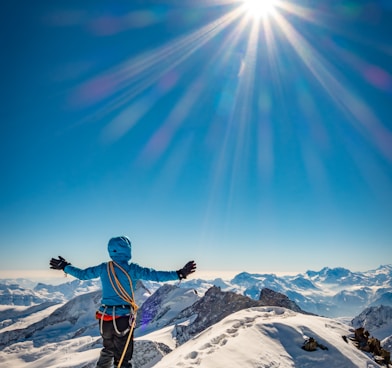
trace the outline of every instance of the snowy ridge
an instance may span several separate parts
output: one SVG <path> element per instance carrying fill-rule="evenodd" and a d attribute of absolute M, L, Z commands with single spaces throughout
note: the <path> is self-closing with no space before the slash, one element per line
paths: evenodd
<path fill-rule="evenodd" d="M 21 285 L 14 282 L 18 280 L 9 280 L 5 279 L 0 284 L 0 305 L 30 306 L 48 302 L 60 303 L 69 300 L 78 295 L 84 294 L 88 292 L 99 290 L 100 286 L 98 280 L 91 280 L 85 281 L 75 280 L 57 285 L 51 285 L 39 283 L 34 286 L 34 282 L 28 282 L 27 280 L 21 279 Z M 32 289 L 22 285 L 31 285 Z"/>
<path fill-rule="evenodd" d="M 308 306 L 315 304 L 319 309 L 326 308 L 324 300 L 337 301 L 335 312 L 346 303 L 350 304 L 350 295 L 361 296 L 364 304 L 391 292 L 391 266 L 384 266 L 364 274 L 353 273 L 344 269 L 324 269 L 319 272 L 308 271 L 309 274 L 279 277 L 271 275 L 241 273 L 232 280 L 215 279 L 211 281 L 194 279 L 180 284 L 137 283 L 135 293 L 140 307 L 136 332 L 134 362 L 135 368 L 169 367 L 200 367 L 204 368 L 235 367 L 280 368 L 289 367 L 313 368 L 350 367 L 374 368 L 378 366 L 369 355 L 356 349 L 350 341 L 345 342 L 341 336 L 353 336 L 353 328 L 346 317 L 340 321 L 325 317 L 310 315 L 303 311 L 301 304 L 285 296 L 289 294 L 288 289 Z M 56 303 L 49 301 L 28 307 L 22 306 L 0 306 L 0 366 L 14 366 L 22 368 L 93 368 L 102 348 L 95 313 L 100 301 L 100 290 L 83 292 L 96 286 L 79 284 L 61 285 L 52 292 L 60 294 L 62 301 L 68 295 L 79 294 L 66 302 Z M 382 341 L 384 348 L 390 349 L 392 329 L 391 307 L 378 306 L 367 310 L 353 320 L 353 326 L 363 326 Z M 327 351 L 321 350 L 306 352 L 301 347 L 306 337 L 313 337 L 320 343 L 328 347 Z M 42 295 L 52 289 L 41 284 L 37 290 Z M 245 295 L 250 291 L 255 295 L 254 299 Z"/>
<path fill-rule="evenodd" d="M 326 267 L 319 271 L 308 271 L 302 274 L 291 276 L 279 276 L 272 274 L 252 274 L 245 272 L 238 274 L 231 280 L 222 282 L 222 290 L 230 290 L 248 296 L 253 299 L 258 300 L 261 289 L 268 288 L 285 295 L 297 304 L 301 309 L 315 314 L 332 317 L 355 316 L 369 306 L 382 304 L 392 306 L 392 265 L 384 265 L 374 270 L 363 272 L 352 272 L 344 268 L 330 268 Z M 203 289 L 207 286 L 205 280 L 198 280 Z M 191 280 L 192 288 L 197 286 L 196 280 Z M 214 285 L 213 280 L 209 285 Z"/>
<path fill-rule="evenodd" d="M 367 308 L 360 314 L 352 320 L 352 325 L 356 328 L 363 327 L 373 336 L 381 340 L 382 340 L 392 335 L 392 307 L 380 305 L 381 306 Z"/>
<path fill-rule="evenodd" d="M 197 297 L 192 290 L 187 290 L 165 285 L 150 297 L 156 301 L 154 316 L 162 315 L 164 328 L 158 328 L 149 334 L 138 337 L 135 342 L 134 366 L 138 368 L 198 366 L 206 368 L 236 367 L 240 364 L 244 367 L 314 367 L 317 361 L 317 367 L 324 368 L 378 367 L 370 357 L 356 349 L 352 344 L 344 342 L 342 336 L 352 335 L 352 328 L 340 322 L 327 318 L 300 313 L 281 307 L 261 306 L 262 302 L 230 292 L 224 292 L 216 287 L 209 289 L 203 298 Z M 99 292 L 93 292 L 76 297 L 53 312 L 42 320 L 23 329 L 0 333 L 1 340 L 5 342 L 5 336 L 10 337 L 0 353 L 0 365 L 6 364 L 29 368 L 45 367 L 50 368 L 93 368 L 98 357 L 100 348 L 100 338 L 98 334 L 97 321 L 93 319 L 95 309 L 99 303 Z M 328 347 L 329 351 L 306 352 L 300 348 L 307 337 L 314 337 L 319 342 Z M 163 291 L 178 297 L 170 309 L 167 298 L 163 296 Z M 171 320 L 168 316 L 175 314 L 184 307 L 186 308 Z M 198 299 L 191 306 L 186 307 L 195 297 Z M 160 319 L 153 318 L 150 327 Z M 144 304 L 149 305 L 148 299 Z"/>
<path fill-rule="evenodd" d="M 100 303 L 101 291 L 96 291 L 77 296 L 65 304 L 53 305 L 49 303 L 42 307 L 36 306 L 22 310 L 6 309 L 4 315 L 10 323 L 0 329 L 0 367 L 2 362 L 11 362 L 22 359 L 24 361 L 17 363 L 17 367 L 94 367 L 101 346 L 97 320 L 95 318 L 95 312 Z M 198 298 L 194 291 L 169 285 L 164 285 L 152 295 L 151 300 L 159 300 L 156 310 L 158 317 L 150 321 L 149 331 L 155 329 L 164 324 L 175 316 L 183 309 L 192 304 Z M 149 366 L 158 361 L 173 349 L 161 342 L 145 340 L 135 341 L 136 351 L 134 358 L 138 366 Z M 135 293 L 138 300 L 146 299 L 151 292 L 141 283 L 137 283 Z M 25 319 L 28 311 L 33 312 L 30 319 Z M 36 313 L 41 313 L 38 320 L 32 317 Z M 72 350 L 73 360 L 67 355 Z M 54 358 L 58 355 L 62 355 L 62 359 Z M 147 306 L 152 304 L 146 302 Z M 52 360 L 56 362 L 53 366 Z"/>
<path fill-rule="evenodd" d="M 0 283 L 0 305 L 11 305 L 28 306 L 45 302 L 48 299 L 44 296 L 42 296 L 38 293 L 36 293 L 32 290 L 21 287 L 17 284 L 8 284 Z"/>
<path fill-rule="evenodd" d="M 58 308 L 48 316 L 23 328 L 3 331 L 0 331 L 0 349 L 13 343 L 33 337 L 36 346 L 40 346 L 50 342 L 58 342 L 64 339 L 93 334 L 98 335 L 95 331 L 96 324 L 93 311 L 95 311 L 99 303 L 101 296 L 101 292 L 98 291 L 90 293 L 84 294 L 74 299 L 62 306 Z M 58 334 L 58 325 L 61 325 L 61 335 Z"/>
<path fill-rule="evenodd" d="M 166 284 L 160 288 L 149 298 L 145 301 L 138 312 L 136 336 L 140 336 L 166 326 L 171 323 L 172 320 L 175 319 L 180 312 L 194 304 L 199 299 L 200 299 L 193 289 L 186 289 L 177 287 L 177 286 Z"/>
<path fill-rule="evenodd" d="M 354 316 L 362 312 L 365 308 L 382 304 L 392 306 L 392 265 L 384 265 L 374 270 L 363 272 L 352 272 L 344 268 L 332 268 L 325 267 L 319 271 L 308 271 L 302 274 L 286 276 L 279 276 L 272 274 L 253 274 L 244 272 L 237 275 L 231 280 L 216 279 L 210 280 L 193 279 L 182 282 L 181 287 L 189 289 L 196 289 L 200 296 L 213 286 L 218 286 L 225 291 L 232 291 L 249 297 L 258 301 L 261 289 L 268 288 L 285 295 L 297 304 L 301 309 L 315 314 L 332 317 Z M 39 283 L 33 290 L 11 283 L 16 280 L 9 281 L 0 283 L 0 305 L 23 305 L 28 306 L 42 303 L 47 301 L 64 302 L 78 295 L 91 291 L 99 290 L 100 286 L 98 280 L 86 281 L 73 280 L 56 286 Z M 140 305 L 155 291 L 162 285 L 154 282 L 144 282 L 144 292 L 140 289 L 136 299 Z M 23 285 L 28 285 L 27 280 L 23 280 Z"/>
<path fill-rule="evenodd" d="M 261 368 L 307 367 L 330 368 L 379 367 L 368 356 L 358 350 L 351 344 L 345 342 L 341 337 L 351 334 L 349 327 L 327 318 L 305 315 L 282 308 L 276 307 L 256 307 L 235 312 L 176 349 L 171 353 L 166 355 L 154 368 L 181 367 L 226 368 L 224 367 Z M 320 350 L 313 352 L 306 352 L 300 348 L 307 337 L 313 337 L 322 344 L 328 347 L 327 351 Z"/>
<path fill-rule="evenodd" d="M 240 310 L 252 307 L 265 306 L 266 304 L 263 300 L 257 301 L 242 295 L 231 292 L 225 292 L 217 287 L 211 287 L 202 298 L 189 307 L 185 309 L 174 319 L 170 323 L 175 325 L 175 329 L 174 333 L 178 345 L 182 344 L 192 338 L 199 333 L 220 321 L 227 316 Z M 282 299 L 277 297 L 278 301 L 277 306 Z"/>

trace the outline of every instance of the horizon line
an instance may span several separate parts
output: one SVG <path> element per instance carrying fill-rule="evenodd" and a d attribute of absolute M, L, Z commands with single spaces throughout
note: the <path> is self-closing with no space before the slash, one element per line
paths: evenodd
<path fill-rule="evenodd" d="M 241 273 L 245 272 L 251 274 L 273 274 L 277 276 L 293 276 L 305 273 L 314 270 L 298 271 L 271 271 L 249 270 L 246 271 L 242 270 L 208 270 L 202 269 L 195 272 L 191 279 L 196 279 L 231 278 Z M 25 279 L 33 278 L 37 279 L 41 278 L 48 279 L 66 279 L 68 275 L 63 272 L 59 272 L 58 270 L 45 269 L 24 269 L 22 270 L 15 269 L 11 270 L 0 270 L 0 279 L 14 279 L 12 278 L 20 279 L 27 278 Z M 363 271 L 352 271 L 348 269 L 352 272 L 363 272 L 376 270 L 381 267 L 392 266 L 392 264 L 385 264 Z M 333 269 L 340 268 L 348 268 L 344 267 L 332 267 L 326 266 L 320 269 L 327 268 Z"/>

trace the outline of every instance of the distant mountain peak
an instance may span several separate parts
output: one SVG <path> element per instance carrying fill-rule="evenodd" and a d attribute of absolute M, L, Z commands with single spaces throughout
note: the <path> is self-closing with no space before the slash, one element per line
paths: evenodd
<path fill-rule="evenodd" d="M 376 306 L 367 308 L 363 311 L 356 317 L 351 322 L 354 328 L 358 328 L 362 327 L 364 328 L 377 338 L 382 339 L 390 335 L 392 331 L 392 307 L 388 306 L 380 305 Z"/>

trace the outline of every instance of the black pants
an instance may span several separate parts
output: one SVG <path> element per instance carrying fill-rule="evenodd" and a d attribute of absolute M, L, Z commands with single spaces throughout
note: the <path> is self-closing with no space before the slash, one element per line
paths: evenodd
<path fill-rule="evenodd" d="M 114 363 L 114 367 L 117 368 L 122 355 L 130 332 L 129 331 L 123 335 L 122 332 L 129 328 L 129 316 L 116 318 L 115 323 L 120 334 L 117 333 L 114 326 L 114 321 L 103 321 L 101 334 L 103 339 L 103 344 L 104 348 L 101 350 L 100 357 L 97 363 L 97 368 L 112 368 L 112 364 Z M 131 368 L 132 364 L 130 363 L 133 353 L 133 335 L 130 340 L 129 344 L 122 363 L 121 368 Z"/>

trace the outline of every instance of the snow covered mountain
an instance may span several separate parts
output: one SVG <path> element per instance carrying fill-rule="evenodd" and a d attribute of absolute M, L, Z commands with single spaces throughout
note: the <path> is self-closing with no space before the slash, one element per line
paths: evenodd
<path fill-rule="evenodd" d="M 392 335 L 392 307 L 381 305 L 377 307 L 371 307 L 366 309 L 360 314 L 352 320 L 352 324 L 354 328 L 363 327 L 368 331 L 375 337 L 381 340 L 388 336 Z"/>
<path fill-rule="evenodd" d="M 17 284 L 6 284 L 0 283 L 0 305 L 15 305 L 28 306 L 42 303 L 48 300 L 44 297 L 36 293 L 32 290 L 21 287 Z"/>
<path fill-rule="evenodd" d="M 349 343 L 345 342 L 341 337 L 352 334 L 349 327 L 331 319 L 301 314 L 284 308 L 276 307 L 255 307 L 241 310 L 228 316 L 208 329 L 203 331 L 194 338 L 188 341 L 163 358 L 154 367 L 158 368 L 177 367 L 201 367 L 205 368 L 236 367 L 248 368 L 307 367 L 330 368 L 379 367 L 369 357 Z M 313 337 L 318 342 L 329 349 L 308 352 L 300 348 L 308 337 Z"/>
<path fill-rule="evenodd" d="M 316 363 L 319 368 L 342 367 L 346 368 L 363 367 L 374 368 L 379 367 L 369 355 L 356 349 L 350 341 L 346 342 L 341 337 L 354 335 L 351 327 L 333 319 L 311 315 L 276 306 L 263 306 L 263 301 L 256 301 L 244 296 L 231 292 L 223 292 L 220 288 L 214 287 L 208 290 L 203 297 L 197 296 L 192 289 L 186 289 L 171 285 L 166 285 L 159 289 L 143 304 L 136 334 L 134 366 L 138 368 L 165 367 L 203 367 L 207 368 L 236 367 L 240 364 L 244 367 L 314 367 Z M 93 368 L 98 357 L 101 344 L 94 312 L 99 303 L 100 293 L 96 291 L 78 296 L 65 304 L 48 307 L 46 316 L 42 310 L 37 311 L 36 317 L 19 324 L 19 328 L 13 329 L 9 326 L 0 330 L 0 365 L 31 368 Z M 311 336 L 328 349 L 308 352 L 301 349 L 304 341 Z"/>
<path fill-rule="evenodd" d="M 311 271 L 293 276 L 277 276 L 273 274 L 256 274 L 242 273 L 234 277 L 229 283 L 232 289 L 254 299 L 258 298 L 261 289 L 268 288 L 286 295 L 304 310 L 317 314 L 331 317 L 354 316 L 369 306 L 383 304 L 392 306 L 392 265 L 384 265 L 375 270 L 363 272 L 355 272 L 342 268 L 330 268 L 326 267 L 319 271 Z"/>
<path fill-rule="evenodd" d="M 197 290 L 201 296 L 212 286 L 218 286 L 225 291 L 232 291 L 249 297 L 258 301 L 261 289 L 268 288 L 285 295 L 293 301 L 303 310 L 316 314 L 331 317 L 340 317 L 344 316 L 353 317 L 361 312 L 366 308 L 371 306 L 384 305 L 392 306 L 392 265 L 384 265 L 375 270 L 363 272 L 352 272 L 344 268 L 330 268 L 326 267 L 319 271 L 309 271 L 297 275 L 279 276 L 272 274 L 252 274 L 244 272 L 237 275 L 232 280 L 224 280 L 220 279 L 210 280 L 191 279 L 182 283 L 181 287 Z M 55 286 L 39 283 L 32 290 L 11 282 L 0 282 L 0 305 L 21 305 L 30 306 L 48 301 L 57 302 L 64 302 L 78 295 L 91 291 L 98 290 L 100 286 L 98 280 L 84 281 L 75 280 Z M 141 295 L 142 300 L 138 299 L 140 305 L 152 292 L 157 290 L 162 285 L 148 281 L 145 285 L 147 292 Z"/>
<path fill-rule="evenodd" d="M 352 321 L 353 327 L 362 326 L 381 339 L 385 348 L 390 350 L 392 330 L 391 307 L 370 307 L 379 300 L 390 300 L 391 290 L 391 266 L 383 266 L 374 271 L 355 273 L 342 268 L 334 269 L 325 268 L 318 272 L 311 271 L 295 276 L 283 276 L 241 273 L 231 280 L 202 280 L 192 279 L 180 284 L 138 283 L 135 289 L 136 299 L 140 307 L 137 322 L 134 361 L 134 366 L 138 368 L 192 366 L 211 368 L 244 366 L 249 367 L 317 367 L 378 367 L 371 356 L 356 349 L 349 339 L 346 343 L 341 337 L 353 335 L 353 328 L 347 319 L 336 320 L 309 314 L 319 310 L 342 316 L 355 316 L 354 312 L 362 306 L 369 307 Z M 54 286 L 39 283 L 32 289 L 4 282 L 0 299 L 11 301 L 11 305 L 0 305 L 0 366 L 9 366 L 33 368 L 93 368 L 102 344 L 94 314 L 100 299 L 99 285 L 96 281 L 90 282 L 71 281 L 66 284 Z M 306 337 L 313 337 L 321 344 L 328 347 L 327 351 L 306 352 L 300 348 Z M 19 294 L 34 295 L 27 306 L 18 304 L 19 298 L 1 299 L 2 295 Z"/>
<path fill-rule="evenodd" d="M 174 285 L 166 284 L 160 288 L 149 298 L 144 302 L 138 312 L 138 315 L 136 327 L 136 336 L 140 336 L 156 330 L 169 324 L 181 311 L 194 304 L 200 298 L 193 289 L 188 289 L 180 288 Z"/>
<path fill-rule="evenodd" d="M 34 286 L 34 282 L 23 279 L 11 280 L 0 280 L 0 305 L 26 306 L 30 306 L 46 302 L 51 302 L 60 303 L 71 299 L 76 296 L 92 291 L 98 290 L 100 287 L 98 280 L 91 280 L 85 281 L 75 280 L 58 285 L 52 285 L 39 283 Z M 30 285 L 30 289 L 27 285 Z"/>

